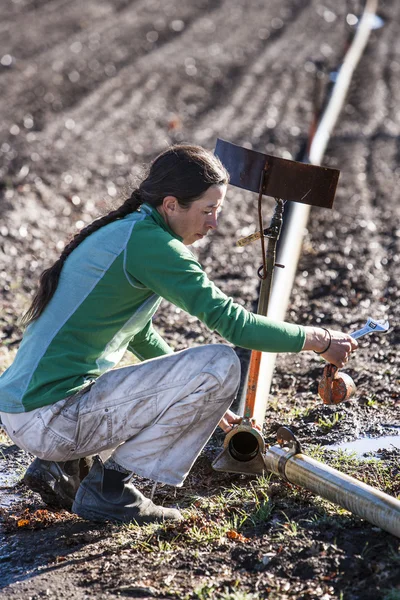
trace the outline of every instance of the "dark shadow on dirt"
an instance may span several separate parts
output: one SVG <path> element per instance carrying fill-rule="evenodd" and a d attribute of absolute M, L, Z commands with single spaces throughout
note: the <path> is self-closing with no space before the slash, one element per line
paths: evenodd
<path fill-rule="evenodd" d="M 93 531 L 93 524 L 80 522 L 71 525 L 53 526 L 41 531 L 22 531 L 18 533 L 0 534 L 1 547 L 0 556 L 0 589 L 18 581 L 25 581 L 35 577 L 39 573 L 53 572 L 70 564 L 79 564 L 86 561 L 89 555 L 94 560 L 104 555 L 106 551 L 95 553 L 88 552 L 80 559 L 68 560 L 68 556 L 101 539 L 107 539 L 107 527 L 99 531 Z"/>

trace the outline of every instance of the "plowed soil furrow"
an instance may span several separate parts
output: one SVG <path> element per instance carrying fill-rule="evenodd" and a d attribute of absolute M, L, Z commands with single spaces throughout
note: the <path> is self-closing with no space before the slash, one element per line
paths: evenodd
<path fill-rule="evenodd" d="M 79 131 L 98 130 L 104 138 L 109 132 L 112 139 L 124 138 L 124 132 L 128 126 L 133 136 L 136 132 L 146 138 L 146 155 L 168 135 L 166 122 L 157 123 L 157 118 L 165 107 L 151 107 L 160 96 L 167 101 L 169 110 L 183 120 L 185 129 L 189 136 L 196 117 L 207 114 L 196 133 L 203 143 L 212 144 L 216 131 L 228 131 L 233 140 L 251 134 L 255 126 L 259 139 L 261 132 L 258 120 L 267 104 L 287 107 L 288 96 L 294 89 L 288 76 L 274 68 L 278 56 L 295 56 L 302 68 L 305 56 L 311 50 L 304 42 L 310 16 L 316 9 L 315 5 L 289 7 L 291 2 L 272 13 L 260 29 L 260 3 L 248 6 L 239 2 L 227 17 L 226 5 L 215 8 L 207 16 L 180 14 L 186 25 L 182 34 L 156 47 L 144 55 L 136 47 L 135 27 L 141 32 L 139 39 L 151 24 L 140 20 L 142 4 L 125 16 L 120 13 L 108 16 L 106 29 L 96 28 L 97 21 L 84 34 L 86 39 L 50 46 L 40 66 L 39 71 L 23 82 L 25 94 L 32 97 L 34 110 L 36 94 L 46 95 L 36 79 L 51 73 L 56 88 L 46 92 L 51 104 L 60 94 L 63 98 L 61 118 L 52 119 L 48 127 L 42 114 L 47 102 L 40 102 L 36 113 L 32 110 L 35 127 L 43 130 L 38 135 L 41 154 L 47 155 L 54 152 L 54 141 L 67 132 L 66 142 L 82 141 Z M 115 43 L 108 43 L 108 36 L 114 37 L 129 54 L 129 60 L 114 59 Z M 13 107 L 13 115 L 18 117 L 22 89 L 16 88 L 16 98 L 8 98 L 6 105 Z M 245 30 L 237 26 L 245 14 L 249 29 L 254 27 L 254 38 L 250 44 Z M 111 79 L 104 79 L 104 62 L 100 52 L 110 49 L 111 54 L 108 58 Z M 148 128 L 143 121 L 146 117 L 137 107 L 144 102 L 153 115 Z M 98 138 L 90 135 L 90 141 L 84 141 L 81 153 L 90 152 L 91 144 L 97 148 Z M 220 79 L 228 83 L 228 93 L 213 94 L 213 86 L 219 88 Z M 65 132 L 66 115 L 76 123 L 76 130 Z M 185 72 L 186 59 L 192 67 L 198 71 L 197 77 Z M 93 66 L 95 81 L 79 75 L 80 70 L 90 73 Z M 286 53 L 287 37 L 294 42 L 293 54 Z M 208 122 L 210 108 L 215 115 L 214 124 Z M 297 108 L 302 106 L 302 101 L 298 99 L 290 104 Z M 268 44 L 259 37 L 272 36 L 272 41 Z M 92 51 L 85 44 L 92 34 Z M 147 89 L 148 84 L 150 94 L 137 93 L 138 89 Z M 93 43 L 92 29 L 101 42 Z M 230 81 L 232 66 L 239 70 Z M 223 43 L 214 43 L 215 31 Z M 326 33 L 323 26 L 319 33 L 322 41 Z M 73 85 L 67 77 L 80 77 Z M 210 66 L 219 71 L 209 76 Z M 33 88 L 29 88 L 29 78 L 34 81 Z M 118 102 L 118 110 L 114 111 L 113 102 Z M 219 54 L 226 64 L 219 64 Z M 14 73 L 7 74 L 9 82 Z M 175 85 L 177 70 L 180 76 Z M 97 71 L 103 72 L 102 77 L 96 75 Z M 142 82 L 148 72 L 147 83 Z M 137 101 L 130 103 L 131 95 Z M 6 85 L 8 90 L 16 87 Z"/>

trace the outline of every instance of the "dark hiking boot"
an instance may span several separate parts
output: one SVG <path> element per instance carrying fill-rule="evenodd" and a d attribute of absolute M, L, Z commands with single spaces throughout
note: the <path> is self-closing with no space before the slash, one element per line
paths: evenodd
<path fill-rule="evenodd" d="M 63 462 L 46 461 L 36 457 L 25 473 L 23 480 L 29 489 L 40 494 L 44 502 L 50 506 L 71 510 L 74 499 L 82 478 L 87 474 L 86 459 L 79 459 Z"/>
<path fill-rule="evenodd" d="M 84 519 L 100 522 L 110 521 L 125 522 L 130 522 L 134 521 L 139 525 L 150 523 L 168 521 L 180 521 L 184 519 L 178 509 L 166 508 L 156 505 L 139 491 L 135 487 L 127 478 L 127 474 L 110 468 L 105 468 L 100 459 L 96 457 L 88 475 L 81 484 L 77 493 L 71 510 Z"/>

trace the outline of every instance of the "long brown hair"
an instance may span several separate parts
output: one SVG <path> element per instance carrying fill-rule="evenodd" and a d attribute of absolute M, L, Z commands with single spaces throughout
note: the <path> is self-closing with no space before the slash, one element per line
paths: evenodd
<path fill-rule="evenodd" d="M 24 315 L 21 321 L 21 325 L 27 325 L 39 317 L 55 293 L 63 266 L 67 258 L 76 247 L 88 236 L 111 222 L 121 219 L 135 211 L 145 202 L 155 208 L 161 205 L 165 196 L 175 196 L 182 207 L 189 207 L 192 202 L 200 198 L 210 186 L 226 184 L 229 180 L 229 176 L 219 159 L 210 152 L 199 146 L 191 145 L 175 145 L 159 155 L 150 166 L 147 176 L 125 201 L 120 207 L 95 220 L 76 234 L 64 249 L 57 261 L 41 274 L 38 289 L 28 310 Z"/>

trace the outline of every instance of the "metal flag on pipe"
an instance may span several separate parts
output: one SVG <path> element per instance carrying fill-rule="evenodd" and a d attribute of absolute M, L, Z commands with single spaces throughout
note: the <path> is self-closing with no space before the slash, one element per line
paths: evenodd
<path fill-rule="evenodd" d="M 229 173 L 231 184 L 246 190 L 259 193 L 260 187 L 261 175 L 265 173 L 262 189 L 263 194 L 282 199 L 325 208 L 332 208 L 340 171 L 335 169 L 307 164 L 281 158 L 245 148 L 218 138 L 215 152 Z"/>
<path fill-rule="evenodd" d="M 218 138 L 215 152 L 230 175 L 230 183 L 240 188 L 258 193 L 259 231 L 237 242 L 240 246 L 260 238 L 262 245 L 262 256 L 263 260 L 261 282 L 258 307 L 258 314 L 266 315 L 274 270 L 277 265 L 275 261 L 277 241 L 279 237 L 283 218 L 283 202 L 288 201 L 326 208 L 332 207 L 340 172 L 334 169 L 287 160 L 238 146 Z M 262 352 L 253 350 L 251 354 L 247 382 L 247 389 L 244 407 L 244 419 L 239 427 L 235 427 L 231 434 L 226 437 L 223 450 L 213 462 L 214 469 L 238 472 L 261 472 L 263 467 L 257 429 L 256 408 L 257 389 L 260 371 Z M 276 202 L 275 211 L 269 228 L 263 229 L 261 202 L 263 195 L 274 197 Z M 254 454 L 252 445 L 254 440 L 259 451 Z M 264 238 L 268 239 L 266 249 Z"/>

